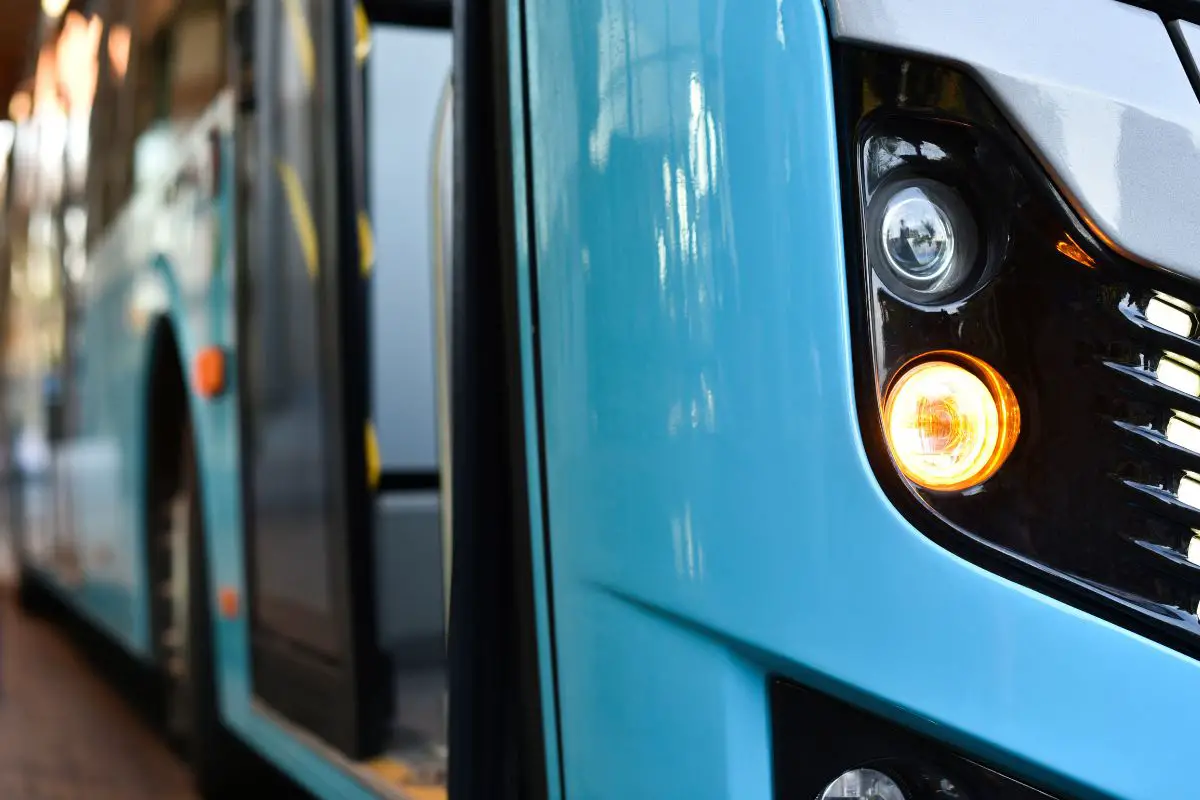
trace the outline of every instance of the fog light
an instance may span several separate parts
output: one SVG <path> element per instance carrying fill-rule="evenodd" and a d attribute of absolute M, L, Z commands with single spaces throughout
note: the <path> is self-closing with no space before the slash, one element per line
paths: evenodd
<path fill-rule="evenodd" d="M 996 473 L 1015 445 L 1020 423 L 1018 403 L 1008 383 L 991 367 L 978 359 L 959 353 L 944 353 L 945 359 L 924 360 L 902 370 L 886 395 L 883 417 L 885 435 L 893 457 L 902 473 L 916 484 L 932 490 L 956 491 L 980 484 Z"/>
<path fill-rule="evenodd" d="M 906 181 L 889 192 L 882 193 L 869 212 L 868 229 L 872 239 L 872 260 L 877 272 L 888 286 L 900 296 L 919 303 L 929 303 L 944 300 L 965 286 L 974 272 L 978 247 L 978 234 L 972 215 L 956 192 L 948 186 L 931 180 Z"/>
<path fill-rule="evenodd" d="M 883 773 L 872 769 L 856 769 L 847 772 L 838 777 L 823 791 L 818 800 L 909 800 L 896 782 Z"/>

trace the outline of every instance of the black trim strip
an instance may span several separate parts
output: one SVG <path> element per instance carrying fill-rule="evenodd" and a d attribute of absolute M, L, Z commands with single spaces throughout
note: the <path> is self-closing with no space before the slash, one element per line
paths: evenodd
<path fill-rule="evenodd" d="M 448 29 L 452 28 L 452 3 L 448 0 L 362 0 L 363 8 L 369 20 L 375 24 L 396 25 L 425 28 Z"/>
<path fill-rule="evenodd" d="M 256 521 L 254 408 L 247 393 L 249 359 L 238 358 L 239 387 L 243 544 L 247 567 L 247 614 L 251 627 L 252 692 L 264 703 L 353 759 L 367 759 L 384 750 L 393 699 L 391 670 L 378 646 L 374 578 L 373 500 L 367 481 L 364 428 L 369 415 L 369 325 L 367 285 L 360 275 L 357 217 L 365 187 L 362 146 L 361 90 L 354 59 L 355 25 L 353 4 L 335 3 L 321 8 L 312 21 L 320 71 L 316 93 L 328 115 L 313 123 L 320 129 L 314 163 L 318 165 L 321 190 L 336 198 L 336 208 L 317 210 L 316 222 L 332 235 L 322 236 L 321 269 L 314 288 L 321 330 L 316 357 L 327 402 L 317 434 L 325 438 L 325 464 L 331 492 L 326 516 L 318 520 L 327 544 L 330 599 L 327 614 L 311 615 L 260 595 L 256 541 L 263 533 Z M 275 32 L 265 52 L 257 52 L 258 41 L 245 37 L 261 24 L 271 31 L 282 21 L 275 16 L 257 17 L 271 7 L 253 3 L 243 8 L 240 67 L 250 59 L 261 88 L 270 86 L 279 44 Z M 253 309 L 251 270 L 262 254 L 247 252 L 246 213 L 238 213 L 237 319 L 238 341 L 244 341 Z M 260 97 L 255 110 L 239 103 L 238 137 L 270 120 L 271 97 Z M 327 650 L 288 632 L 311 630 L 332 620 L 337 638 Z M 287 618 L 278 630 L 264 622 L 269 607 L 274 619 Z M 251 179 L 270 182 L 275 176 L 265 167 Z M 254 200 L 275 212 L 270 193 Z M 239 184 L 238 204 L 250 200 Z M 264 142 L 270 143 L 269 130 L 259 129 Z"/>
<path fill-rule="evenodd" d="M 380 476 L 376 489 L 377 494 L 393 492 L 418 491 L 438 491 L 441 485 L 440 476 L 437 472 L 413 471 L 383 471 Z"/>
<path fill-rule="evenodd" d="M 334 125 L 337 160 L 334 176 L 337 205 L 337 266 L 335 275 L 341 378 L 341 417 L 344 487 L 344 563 L 331 557 L 331 567 L 339 567 L 344 586 L 352 674 L 350 689 L 354 703 L 353 757 L 366 758 L 382 752 L 387 742 L 394 702 L 393 679 L 386 655 L 379 650 L 375 572 L 374 497 L 369 484 L 364 427 L 371 418 L 371 316 L 370 285 L 358 268 L 362 258 L 357 219 L 367 197 L 363 84 L 355 61 L 356 27 L 352 4 L 335 4 L 332 19 L 332 93 L 339 124 Z"/>
<path fill-rule="evenodd" d="M 509 59 L 506 0 L 455 0 L 455 162 L 452 366 L 453 488 L 453 559 L 449 653 L 450 690 L 449 795 L 457 800 L 538 800 L 548 797 L 532 562 L 533 544 L 529 512 L 520 339 L 513 173 L 513 143 L 510 110 Z"/>
<path fill-rule="evenodd" d="M 1196 60 L 1196 55 L 1191 50 L 1185 38 L 1179 20 L 1164 20 L 1168 34 L 1176 50 L 1182 65 L 1195 92 L 1200 101 L 1200 72 Z"/>
<path fill-rule="evenodd" d="M 1158 14 L 1166 20 L 1181 19 L 1200 23 L 1200 0 L 1119 0 L 1125 4 L 1144 9 Z"/>
<path fill-rule="evenodd" d="M 550 653 L 551 677 L 554 699 L 554 731 L 559 759 L 558 768 L 560 797 L 567 797 L 565 766 L 562 762 L 563 747 L 557 640 L 557 627 L 553 587 L 553 553 L 551 545 L 547 461 L 544 389 L 538 280 L 539 270 L 537 251 L 535 191 L 532 104 L 529 85 L 531 72 L 528 59 L 527 12 L 526 0 L 518 0 L 521 25 L 520 33 L 522 88 L 522 106 L 524 137 L 524 174 L 526 197 L 526 216 L 529 268 L 529 290 L 532 337 L 532 359 L 539 466 L 538 474 L 541 503 L 542 546 L 544 558 L 548 637 Z M 535 709 L 541 714 L 540 702 Z M 543 722 L 538 719 L 539 730 Z"/>
<path fill-rule="evenodd" d="M 1191 22 L 1200 24 L 1200 0 L 1120 0 L 1125 5 L 1143 8 L 1147 11 L 1152 11 L 1165 19 L 1185 19 Z"/>

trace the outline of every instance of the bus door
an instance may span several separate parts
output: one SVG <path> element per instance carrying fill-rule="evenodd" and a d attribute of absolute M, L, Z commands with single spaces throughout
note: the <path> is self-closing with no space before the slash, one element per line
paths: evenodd
<path fill-rule="evenodd" d="M 503 786 L 543 785 L 541 792 L 516 791 L 518 797 L 544 796 L 545 768 L 533 611 L 535 595 L 516 331 L 513 208 L 500 197 L 508 191 L 512 165 L 495 144 L 507 139 L 507 115 L 495 111 L 506 85 L 492 60 L 504 53 L 501 2 L 465 8 L 452 34 L 450 5 L 440 0 L 368 0 L 360 5 L 314 0 L 260 0 L 240 13 L 244 83 L 240 105 L 241 207 L 239 325 L 245 529 L 252 628 L 253 690 L 260 703 L 355 759 L 393 768 L 396 783 L 421 785 L 427 797 L 504 798 Z M 445 777 L 456 761 L 463 766 L 457 788 Z M 522 764 L 519 784 L 509 783 L 515 757 Z"/>
<path fill-rule="evenodd" d="M 238 9 L 240 209 L 238 323 L 244 529 L 248 574 L 253 692 L 259 703 L 355 759 L 373 756 L 384 747 L 391 704 L 391 676 L 377 636 L 372 501 L 379 470 L 370 411 L 369 307 L 366 292 L 372 242 L 360 222 L 364 205 L 360 148 L 348 145 L 360 137 L 359 81 L 355 68 L 355 15 L 351 4 L 306 0 L 261 0 Z"/>

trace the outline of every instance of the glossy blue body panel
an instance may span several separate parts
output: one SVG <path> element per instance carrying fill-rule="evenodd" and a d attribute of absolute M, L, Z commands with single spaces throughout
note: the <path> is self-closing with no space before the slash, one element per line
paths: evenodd
<path fill-rule="evenodd" d="M 817 0 L 650 0 L 632 5 L 595 0 L 526 0 L 536 327 L 540 348 L 557 675 L 566 796 L 579 800 L 646 797 L 753 800 L 770 798 L 768 675 L 785 675 L 839 695 L 1076 797 L 1159 798 L 1178 794 L 1179 766 L 1191 759 L 1191 709 L 1200 706 L 1200 665 L 1184 656 L 977 568 L 931 543 L 898 514 L 880 489 L 865 456 L 855 412 L 828 32 Z"/>

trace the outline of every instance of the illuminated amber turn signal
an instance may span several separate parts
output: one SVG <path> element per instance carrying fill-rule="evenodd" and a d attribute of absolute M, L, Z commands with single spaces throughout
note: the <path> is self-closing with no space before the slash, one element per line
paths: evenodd
<path fill-rule="evenodd" d="M 883 417 L 885 435 L 892 455 L 902 473 L 919 486 L 938 491 L 956 491 L 976 486 L 994 475 L 1011 452 L 1019 433 L 1020 417 L 1018 403 L 1009 385 L 997 371 L 981 360 L 961 353 L 944 352 L 930 354 L 911 366 L 903 368 L 886 394 Z"/>

